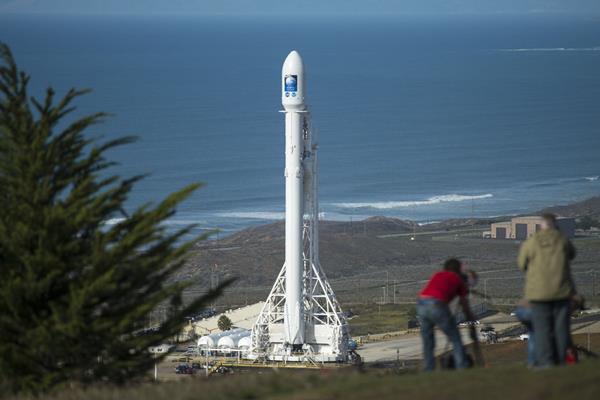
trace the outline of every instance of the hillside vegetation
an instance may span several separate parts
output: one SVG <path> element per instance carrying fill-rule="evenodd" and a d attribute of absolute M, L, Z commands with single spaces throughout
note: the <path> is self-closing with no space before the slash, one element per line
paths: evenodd
<path fill-rule="evenodd" d="M 464 219 L 419 226 L 411 222 L 392 218 L 374 217 L 363 221 L 345 222 L 321 221 L 320 226 L 320 255 L 321 263 L 339 299 L 344 303 L 368 302 L 381 301 L 383 285 L 392 287 L 398 281 L 398 297 L 413 298 L 418 284 L 411 286 L 406 283 L 427 279 L 450 256 L 459 257 L 486 278 L 519 277 L 515 264 L 519 243 L 515 241 L 489 240 L 482 239 L 482 232 L 489 229 L 490 220 L 480 219 Z M 192 251 L 188 262 L 181 277 L 195 281 L 195 290 L 204 290 L 216 277 L 220 280 L 230 277 L 237 277 L 236 286 L 222 300 L 234 305 L 264 300 L 284 261 L 284 222 L 275 223 L 249 228 L 226 237 L 197 244 Z M 573 266 L 575 271 L 588 271 L 596 268 L 600 260 L 598 251 L 599 237 L 576 239 L 578 254 Z M 595 198 L 559 208 L 563 215 L 592 215 L 600 210 L 600 198 Z M 505 291 L 512 295 L 522 290 L 515 279 Z M 492 280 L 489 287 L 493 294 L 500 295 L 500 281 Z M 585 294 L 589 297 L 591 293 L 591 286 Z M 577 275 L 581 279 L 588 279 L 583 275 Z M 390 289 L 388 298 L 394 293 Z"/>
<path fill-rule="evenodd" d="M 261 374 L 244 374 L 229 376 L 220 376 L 207 380 L 197 377 L 181 382 L 150 384 L 122 389 L 100 388 L 86 390 L 66 390 L 50 396 L 41 396 L 39 400 L 71 400 L 85 398 L 89 400 L 128 399 L 161 400 L 189 400 L 280 399 L 290 400 L 329 399 L 376 399 L 380 400 L 405 399 L 435 400 L 458 399 L 503 399 L 519 400 L 542 399 L 546 400 L 561 399 L 597 399 L 600 392 L 600 363 L 588 361 L 578 365 L 542 371 L 529 371 L 522 367 L 515 366 L 468 370 L 463 372 L 449 371 L 427 374 L 411 372 L 373 372 L 367 373 L 340 371 L 307 372 L 303 371 L 285 371 Z M 10 399 L 23 399 L 18 397 Z"/>

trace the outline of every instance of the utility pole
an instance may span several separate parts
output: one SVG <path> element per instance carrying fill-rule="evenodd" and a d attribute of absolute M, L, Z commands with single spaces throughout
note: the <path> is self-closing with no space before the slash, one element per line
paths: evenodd
<path fill-rule="evenodd" d="M 358 282 L 358 294 L 360 297 L 361 291 L 361 281 L 359 277 Z M 363 300 L 364 302 L 364 299 Z"/>
<path fill-rule="evenodd" d="M 218 273 L 217 271 L 218 265 L 216 262 L 212 268 L 211 267 L 210 280 L 210 289 L 212 290 L 217 288 L 218 286 Z M 215 305 L 214 300 L 211 305 L 211 308 L 215 309 Z"/>
<path fill-rule="evenodd" d="M 386 303 L 387 303 L 389 299 L 388 300 L 389 283 L 389 272 L 390 271 L 386 270 Z"/>
<path fill-rule="evenodd" d="M 484 279 L 484 300 L 487 304 L 488 301 L 487 292 L 487 279 Z"/>
<path fill-rule="evenodd" d="M 591 342 L 590 333 L 588 330 L 587 337 L 587 350 L 590 351 L 591 351 Z"/>
<path fill-rule="evenodd" d="M 209 349 L 207 345 L 205 352 L 206 358 L 206 376 L 208 379 L 209 375 Z"/>

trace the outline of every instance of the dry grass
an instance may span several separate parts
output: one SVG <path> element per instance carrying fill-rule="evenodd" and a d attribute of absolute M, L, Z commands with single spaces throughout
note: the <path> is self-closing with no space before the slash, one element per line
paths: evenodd
<path fill-rule="evenodd" d="M 600 363 L 588 361 L 575 366 L 533 372 L 519 366 L 509 366 L 461 371 L 449 371 L 430 374 L 379 372 L 362 373 L 355 371 L 323 371 L 319 372 L 293 371 L 274 372 L 259 374 L 241 374 L 229 376 L 220 376 L 207 380 L 196 377 L 185 381 L 157 384 L 146 384 L 124 388 L 99 387 L 86 390 L 64 390 L 51 396 L 41 396 L 39 400 L 72 400 L 76 399 L 101 400 L 132 399 L 155 400 L 177 400 L 274 399 L 297 400 L 320 399 L 376 399 L 380 400 L 395 399 L 419 399 L 424 400 L 467 399 L 472 398 L 512 400 L 531 399 L 575 399 L 579 400 L 597 399 L 600 392 Z M 10 400 L 24 399 L 17 397 Z"/>
<path fill-rule="evenodd" d="M 529 371 L 524 367 L 526 355 L 525 343 L 516 341 L 481 346 L 488 366 L 466 371 L 442 371 L 429 374 L 419 373 L 413 370 L 373 369 L 361 372 L 355 369 L 331 370 L 271 370 L 242 372 L 231 375 L 205 377 L 201 375 L 187 376 L 180 380 L 160 383 L 145 383 L 121 388 L 101 386 L 85 389 L 65 389 L 51 395 L 41 396 L 38 400 L 73 400 L 77 399 L 98 400 L 136 399 L 151 400 L 176 400 L 295 399 L 299 400 L 320 399 L 375 399 L 379 400 L 404 399 L 442 400 L 475 398 L 511 400 L 532 399 L 575 399 L 579 400 L 597 399 L 600 392 L 600 360 L 584 359 L 579 365 L 564 367 L 543 371 Z M 600 334 L 593 334 L 590 341 L 592 351 L 600 351 Z M 587 345 L 587 335 L 574 335 L 575 343 Z M 7 400 L 23 400 L 28 397 L 6 397 Z"/>
<path fill-rule="evenodd" d="M 493 344 L 481 344 L 481 350 L 488 367 L 516 365 L 524 365 L 527 357 L 527 342 L 518 340 Z M 590 350 L 596 354 L 600 354 L 600 333 L 590 334 Z M 577 334 L 572 336 L 575 344 L 587 348 L 587 334 Z M 468 344 L 467 349 L 473 355 L 473 346 Z M 580 355 L 582 360 L 586 359 L 585 353 Z"/>
<path fill-rule="evenodd" d="M 407 323 L 410 318 L 408 314 L 412 306 L 404 305 L 384 304 L 386 305 L 369 304 L 365 305 L 357 305 L 346 308 L 356 314 L 349 321 L 352 336 L 355 337 L 369 334 L 373 334 L 404 330 L 407 330 Z"/>

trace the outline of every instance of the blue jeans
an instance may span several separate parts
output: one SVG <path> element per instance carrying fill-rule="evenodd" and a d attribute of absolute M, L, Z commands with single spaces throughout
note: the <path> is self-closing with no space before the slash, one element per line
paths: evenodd
<path fill-rule="evenodd" d="M 542 368 L 560 364 L 564 364 L 567 350 L 571 343 L 570 332 L 570 300 L 559 300 L 557 301 L 531 302 L 532 317 L 535 340 L 535 349 L 537 365 Z"/>
<path fill-rule="evenodd" d="M 435 369 L 435 356 L 434 352 L 435 346 L 435 334 L 434 330 L 436 326 L 440 328 L 448 338 L 453 346 L 453 352 L 454 362 L 457 369 L 467 368 L 468 364 L 465 353 L 460 334 L 454 317 L 451 313 L 447 304 L 433 300 L 423 300 L 419 299 L 417 303 L 417 314 L 421 328 L 421 335 L 423 343 L 424 363 L 424 371 L 431 371 Z"/>
<path fill-rule="evenodd" d="M 518 320 L 527 328 L 527 332 L 529 336 L 527 343 L 527 362 L 528 366 L 533 367 L 537 365 L 536 361 L 535 348 L 535 339 L 532 320 L 533 318 L 531 308 L 519 306 L 515 309 L 515 313 Z"/>

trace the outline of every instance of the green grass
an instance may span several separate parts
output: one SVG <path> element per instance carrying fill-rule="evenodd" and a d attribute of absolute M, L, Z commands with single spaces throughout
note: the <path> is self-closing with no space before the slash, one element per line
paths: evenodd
<path fill-rule="evenodd" d="M 387 304 L 383 305 L 371 304 L 366 304 L 349 307 L 347 305 L 345 309 L 351 309 L 355 315 L 351 318 L 349 322 L 352 336 L 355 337 L 370 334 L 374 334 L 394 331 L 407 330 L 407 323 L 410 318 L 408 312 L 415 306 Z"/>
<path fill-rule="evenodd" d="M 121 389 L 104 387 L 85 390 L 78 389 L 64 390 L 51 396 L 42 396 L 38 400 L 71 400 L 84 398 L 90 400 L 136 399 L 151 400 L 172 400 L 279 399 L 283 400 L 364 399 L 390 400 L 395 399 L 443 400 L 458 399 L 500 399 L 504 400 L 539 399 L 551 400 L 556 399 L 597 399 L 600 392 L 600 362 L 587 361 L 578 365 L 542 371 L 530 371 L 520 366 L 513 366 L 455 371 L 438 372 L 430 374 L 412 372 L 394 373 L 389 371 L 361 373 L 357 371 L 286 371 L 258 374 L 243 374 L 215 377 L 207 380 L 197 377 L 169 383 L 143 385 Z"/>

